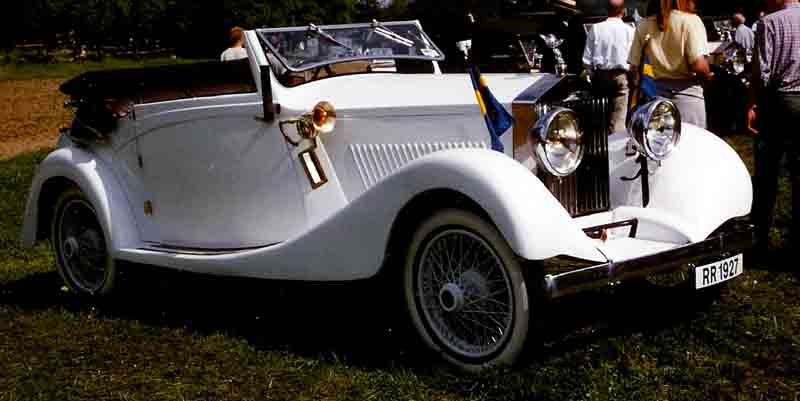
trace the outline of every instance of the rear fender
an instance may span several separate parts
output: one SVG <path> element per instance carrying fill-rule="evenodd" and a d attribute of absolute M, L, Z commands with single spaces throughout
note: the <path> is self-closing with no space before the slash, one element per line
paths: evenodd
<path fill-rule="evenodd" d="M 26 206 L 21 241 L 24 246 L 31 246 L 38 240 L 43 239 L 39 229 L 41 223 L 40 219 L 50 214 L 44 212 L 43 208 L 55 206 L 50 204 L 44 205 L 39 201 L 44 189 L 56 180 L 67 180 L 80 188 L 94 207 L 103 229 L 112 254 L 118 249 L 134 246 L 139 242 L 138 230 L 127 199 L 110 167 L 90 152 L 76 147 L 65 147 L 50 153 L 39 166 L 32 183 Z"/>

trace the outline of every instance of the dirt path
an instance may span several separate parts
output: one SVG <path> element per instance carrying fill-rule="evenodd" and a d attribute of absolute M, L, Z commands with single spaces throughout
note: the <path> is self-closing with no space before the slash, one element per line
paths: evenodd
<path fill-rule="evenodd" d="M 70 113 L 62 106 L 65 98 L 58 90 L 61 80 L 22 80 L 0 81 L 0 160 L 6 159 L 25 152 L 54 146 L 60 128 L 66 126 L 71 118 Z"/>

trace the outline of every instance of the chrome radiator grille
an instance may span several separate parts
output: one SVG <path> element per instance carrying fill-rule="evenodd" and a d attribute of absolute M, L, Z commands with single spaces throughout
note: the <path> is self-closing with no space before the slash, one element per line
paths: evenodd
<path fill-rule="evenodd" d="M 575 111 L 579 117 L 581 126 L 584 131 L 584 144 L 586 148 L 583 161 L 575 174 L 564 178 L 558 178 L 544 172 L 540 169 L 539 177 L 551 192 L 572 216 L 581 216 L 609 210 L 609 172 L 608 149 L 608 119 L 611 107 L 607 98 L 592 98 L 556 103 L 550 105 L 569 108 Z"/>

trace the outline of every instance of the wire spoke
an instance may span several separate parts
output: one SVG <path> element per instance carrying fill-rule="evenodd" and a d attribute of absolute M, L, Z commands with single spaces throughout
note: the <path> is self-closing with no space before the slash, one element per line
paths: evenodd
<path fill-rule="evenodd" d="M 482 322 L 479 320 L 471 318 L 465 315 L 462 314 L 458 316 L 462 318 L 464 318 L 463 319 L 483 328 L 490 331 L 502 331 L 497 329 L 499 327 L 487 325 Z"/>
<path fill-rule="evenodd" d="M 472 299 L 463 306 L 465 307 L 470 306 L 476 304 L 486 301 L 494 302 L 500 305 L 508 306 L 508 303 L 504 303 L 495 299 L 494 300 L 494 296 L 507 292 L 509 290 L 506 288 L 501 288 L 491 293 L 481 297 Z"/>

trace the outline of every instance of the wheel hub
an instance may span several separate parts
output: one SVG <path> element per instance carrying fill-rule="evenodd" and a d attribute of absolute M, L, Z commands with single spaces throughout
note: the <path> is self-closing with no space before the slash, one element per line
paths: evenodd
<path fill-rule="evenodd" d="M 464 304 L 464 292 L 459 285 L 452 283 L 446 283 L 439 292 L 439 302 L 442 309 L 446 312 L 451 313 L 456 312 L 462 308 Z"/>
<path fill-rule="evenodd" d="M 63 246 L 64 254 L 65 258 L 70 259 L 74 258 L 79 252 L 80 246 L 76 238 L 71 236 L 65 239 Z"/>

